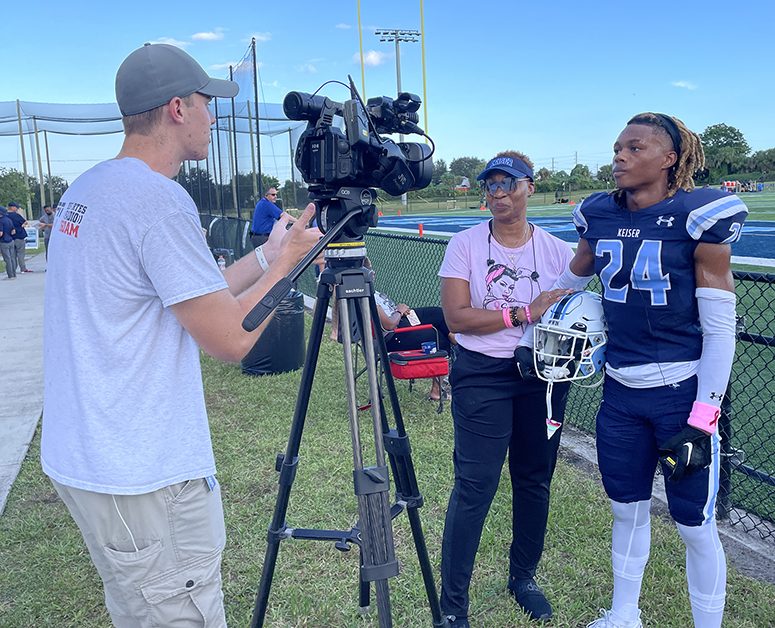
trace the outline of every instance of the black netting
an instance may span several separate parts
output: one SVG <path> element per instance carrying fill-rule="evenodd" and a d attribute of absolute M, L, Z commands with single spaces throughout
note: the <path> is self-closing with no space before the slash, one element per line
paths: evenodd
<path fill-rule="evenodd" d="M 280 103 L 263 102 L 265 96 L 258 71 L 254 67 L 254 49 L 252 43 L 240 62 L 231 68 L 231 76 L 241 89 L 234 99 L 214 99 L 210 106 L 216 121 L 211 134 L 211 147 L 206 160 L 185 162 L 176 179 L 190 194 L 201 212 L 250 218 L 255 203 L 261 196 L 261 174 L 276 178 L 281 186 L 286 180 L 301 181 L 292 159 L 295 146 L 307 122 L 288 120 Z M 78 152 L 75 136 L 97 136 L 123 133 L 122 119 L 117 103 L 89 103 L 77 104 L 39 103 L 24 101 L 0 101 L 0 147 L 11 146 L 15 154 L 22 135 L 22 146 L 28 146 L 22 160 L 3 162 L 40 180 L 54 167 L 54 174 L 71 180 L 89 165 L 114 156 L 121 139 L 111 138 L 107 152 L 94 149 L 107 146 L 93 137 L 84 152 L 89 158 L 73 160 L 84 163 L 81 170 L 70 172 L 62 170 L 61 161 L 59 154 L 59 148 L 67 147 L 69 155 Z M 297 199 L 284 199 L 286 208 L 295 204 Z M 98 153 L 105 156 L 94 159 Z"/>

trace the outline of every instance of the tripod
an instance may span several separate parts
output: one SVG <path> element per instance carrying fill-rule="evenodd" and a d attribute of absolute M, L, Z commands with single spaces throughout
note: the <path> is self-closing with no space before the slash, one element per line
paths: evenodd
<path fill-rule="evenodd" d="M 333 541 L 337 550 L 346 551 L 356 544 L 360 550 L 359 600 L 361 608 L 368 608 L 370 599 L 370 583 L 374 582 L 380 628 L 390 628 L 392 624 L 388 579 L 398 574 L 391 521 L 406 509 L 434 624 L 438 628 L 448 625 L 442 616 L 418 511 L 423 502 L 417 483 L 406 433 L 390 368 L 384 368 L 384 378 L 396 426 L 389 427 L 378 376 L 378 361 L 385 367 L 389 362 L 382 334 L 371 331 L 380 328 L 373 292 L 373 273 L 361 266 L 366 252 L 362 241 L 333 243 L 326 252 L 326 269 L 320 274 L 309 342 L 286 452 L 278 455 L 276 468 L 280 475 L 278 495 L 268 533 L 267 549 L 250 627 L 263 626 L 273 577 L 281 541 L 288 539 Z M 299 461 L 299 449 L 325 324 L 328 305 L 332 294 L 336 294 L 343 348 L 348 409 L 354 466 L 354 490 L 358 503 L 359 521 L 348 531 L 293 528 L 287 525 L 286 516 L 290 494 Z M 363 451 L 355 391 L 356 377 L 353 358 L 354 332 L 358 335 L 365 359 L 374 443 L 375 465 L 364 467 Z M 396 488 L 396 504 L 390 505 L 388 465 L 388 461 Z M 323 240 L 324 245 L 336 236 L 329 233 Z"/>

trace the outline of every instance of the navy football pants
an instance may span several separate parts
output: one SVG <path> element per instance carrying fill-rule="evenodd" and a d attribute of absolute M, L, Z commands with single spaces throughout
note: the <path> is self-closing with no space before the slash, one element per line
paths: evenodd
<path fill-rule="evenodd" d="M 603 400 L 597 416 L 596 437 L 599 466 L 606 492 L 612 500 L 624 503 L 646 500 L 651 497 L 653 480 L 659 457 L 659 446 L 684 429 L 696 395 L 697 380 L 694 376 L 677 384 L 645 389 L 629 388 L 607 376 L 604 383 Z M 671 516 L 679 523 L 689 526 L 697 526 L 713 517 L 719 478 L 719 437 L 715 434 L 712 438 L 712 461 L 710 468 L 684 476 L 679 482 L 665 480 L 665 487 Z"/>

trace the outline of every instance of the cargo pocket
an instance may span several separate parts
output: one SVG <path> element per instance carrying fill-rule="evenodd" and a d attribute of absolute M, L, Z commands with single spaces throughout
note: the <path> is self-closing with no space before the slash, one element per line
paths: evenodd
<path fill-rule="evenodd" d="M 161 552 L 163 546 L 161 541 L 138 538 L 134 541 L 143 548 L 136 551 L 123 551 L 107 545 L 103 546 L 104 555 L 108 562 L 113 574 L 119 582 L 137 582 L 143 579 L 152 571 L 155 564 L 157 555 Z"/>
<path fill-rule="evenodd" d="M 102 545 L 101 565 L 98 569 L 104 582 L 105 603 L 115 623 L 116 618 L 134 618 L 146 616 L 147 606 L 139 591 L 139 584 L 157 570 L 162 557 L 163 543 L 159 540 L 136 538 L 135 543 L 142 549 L 127 551 L 106 545 Z M 121 547 L 126 544 L 122 542 Z"/>
<path fill-rule="evenodd" d="M 220 574 L 221 554 L 219 550 L 210 554 L 189 561 L 177 569 L 166 572 L 140 583 L 140 590 L 149 607 L 149 617 L 153 626 L 181 626 L 200 625 L 210 628 L 226 627 Z"/>

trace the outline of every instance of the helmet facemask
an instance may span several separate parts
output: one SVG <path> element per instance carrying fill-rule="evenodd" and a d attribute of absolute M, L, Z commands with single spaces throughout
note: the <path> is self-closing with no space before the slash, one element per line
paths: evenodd
<path fill-rule="evenodd" d="M 600 295 L 586 291 L 579 291 L 566 296 L 546 311 L 534 328 L 534 367 L 539 379 L 548 382 L 546 399 L 547 409 L 547 438 L 551 437 L 562 424 L 553 419 L 551 398 L 554 382 L 577 382 L 601 374 L 599 380 L 586 387 L 595 387 L 602 383 L 602 375 L 605 362 L 605 349 L 607 341 L 606 326 Z"/>

